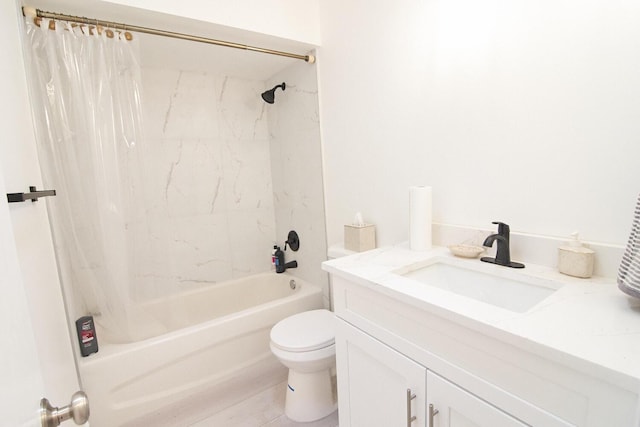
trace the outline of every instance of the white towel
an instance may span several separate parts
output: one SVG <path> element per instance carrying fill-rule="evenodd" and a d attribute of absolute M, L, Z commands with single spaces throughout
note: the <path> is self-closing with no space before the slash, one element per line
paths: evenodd
<path fill-rule="evenodd" d="M 633 219 L 632 228 L 626 248 L 618 271 L 617 283 L 620 290 L 636 298 L 640 298 L 640 195 L 639 195 Z"/>

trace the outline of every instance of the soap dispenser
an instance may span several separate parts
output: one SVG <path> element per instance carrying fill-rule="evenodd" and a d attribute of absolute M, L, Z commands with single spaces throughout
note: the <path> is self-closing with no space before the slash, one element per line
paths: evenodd
<path fill-rule="evenodd" d="M 558 247 L 558 266 L 559 272 L 568 275 L 581 278 L 587 278 L 591 277 L 593 273 L 595 253 L 593 250 L 583 246 L 579 239 L 578 232 L 571 233 L 571 238 L 567 245 Z"/>

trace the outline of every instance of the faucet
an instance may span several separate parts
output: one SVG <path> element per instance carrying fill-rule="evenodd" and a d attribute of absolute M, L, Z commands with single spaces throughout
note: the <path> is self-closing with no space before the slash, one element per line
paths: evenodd
<path fill-rule="evenodd" d="M 524 264 L 516 262 L 512 262 L 510 258 L 510 248 L 509 244 L 510 234 L 510 230 L 509 225 L 501 222 L 494 222 L 491 223 L 498 225 L 498 234 L 489 235 L 484 241 L 483 246 L 488 247 L 492 247 L 494 242 L 497 241 L 497 249 L 495 258 L 487 257 L 482 257 L 481 261 L 514 268 L 525 268 Z"/>

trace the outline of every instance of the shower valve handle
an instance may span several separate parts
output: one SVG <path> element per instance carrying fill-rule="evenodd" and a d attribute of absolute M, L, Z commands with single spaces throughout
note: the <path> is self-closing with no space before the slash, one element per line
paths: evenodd
<path fill-rule="evenodd" d="M 291 230 L 288 234 L 287 240 L 286 241 L 284 247 L 286 251 L 287 245 L 288 245 L 291 250 L 295 252 L 299 250 L 300 242 L 298 234 L 293 230 Z"/>

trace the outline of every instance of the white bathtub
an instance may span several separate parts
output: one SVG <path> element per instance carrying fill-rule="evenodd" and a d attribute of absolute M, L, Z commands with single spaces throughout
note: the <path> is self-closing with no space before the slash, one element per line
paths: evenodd
<path fill-rule="evenodd" d="M 185 425 L 191 416 L 192 423 L 199 416 L 212 414 L 286 378 L 286 371 L 272 355 L 269 348 L 269 333 L 272 326 L 281 319 L 298 312 L 319 308 L 323 306 L 321 289 L 288 274 L 265 273 L 224 283 L 151 303 L 146 308 L 160 317 L 167 313 L 166 325 L 170 332 L 156 337 L 133 343 L 117 344 L 106 342 L 98 335 L 100 351 L 79 361 L 79 369 L 83 390 L 89 395 L 91 411 L 90 421 L 91 427 L 107 427 L 145 425 L 159 425 L 159 419 L 169 425 Z M 178 307 L 184 308 L 183 315 L 178 316 Z M 296 283 L 296 289 L 290 288 L 292 278 Z"/>

